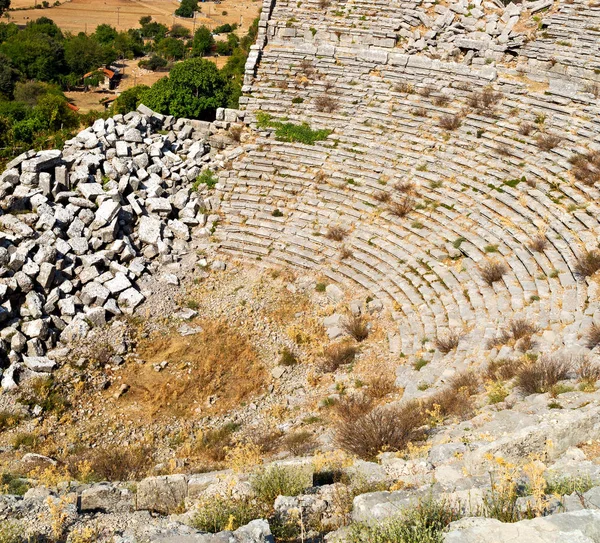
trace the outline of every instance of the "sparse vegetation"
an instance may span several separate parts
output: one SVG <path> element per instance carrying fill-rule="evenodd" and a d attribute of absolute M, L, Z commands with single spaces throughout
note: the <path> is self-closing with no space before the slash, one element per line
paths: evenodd
<path fill-rule="evenodd" d="M 588 277 L 594 275 L 600 268 L 600 251 L 594 249 L 590 251 L 585 250 L 575 255 L 574 269 L 575 273 L 582 277 Z"/>
<path fill-rule="evenodd" d="M 328 346 L 324 349 L 323 358 L 320 367 L 323 372 L 333 372 L 343 365 L 352 363 L 354 360 L 358 351 L 356 347 L 347 342 L 342 341 Z"/>
<path fill-rule="evenodd" d="M 347 232 L 344 228 L 340 226 L 335 225 L 329 227 L 325 235 L 326 238 L 338 242 L 343 240 L 347 234 Z"/>
<path fill-rule="evenodd" d="M 461 518 L 460 508 L 455 504 L 451 504 L 443 500 L 437 500 L 429 497 L 420 501 L 414 506 L 405 510 L 396 517 L 383 522 L 368 524 L 352 524 L 346 540 L 350 543 L 442 543 L 445 529 L 450 523 Z"/>
<path fill-rule="evenodd" d="M 562 139 L 561 137 L 555 134 L 547 133 L 540 133 L 536 139 L 537 146 L 544 151 L 548 152 L 555 148 L 561 143 Z"/>
<path fill-rule="evenodd" d="M 380 451 L 398 451 L 403 449 L 407 444 L 420 438 L 423 434 L 418 430 L 423 423 L 422 413 L 418 402 L 408 402 L 399 407 L 387 406 L 376 407 L 369 398 L 345 398 L 336 405 L 335 441 L 343 449 L 362 458 L 373 459 Z"/>
<path fill-rule="evenodd" d="M 369 336 L 369 326 L 365 317 L 359 314 L 360 315 L 349 315 L 343 320 L 342 325 L 345 332 L 357 341 L 360 342 L 364 341 Z"/>
<path fill-rule="evenodd" d="M 448 353 L 457 348 L 460 340 L 460 333 L 454 330 L 450 330 L 445 333 L 438 336 L 435 341 L 435 345 L 438 350 L 443 353 Z"/>
<path fill-rule="evenodd" d="M 533 362 L 525 364 L 519 369 L 517 376 L 517 383 L 520 389 L 527 394 L 531 394 L 549 392 L 552 387 L 562 380 L 566 379 L 571 368 L 571 362 L 567 359 L 559 355 L 543 355 Z"/>
<path fill-rule="evenodd" d="M 536 252 L 541 253 L 547 248 L 548 242 L 546 236 L 540 233 L 535 236 L 531 239 L 529 243 L 529 247 L 532 251 Z"/>
<path fill-rule="evenodd" d="M 314 145 L 316 141 L 325 140 L 333 131 L 325 129 L 315 130 L 311 129 L 307 122 L 299 125 L 288 122 L 273 121 L 269 115 L 263 112 L 257 112 L 256 116 L 259 128 L 275 128 L 275 136 L 277 140 L 288 142 L 298 142 L 310 145 Z"/>
<path fill-rule="evenodd" d="M 331 113 L 335 111 L 338 107 L 338 103 L 336 99 L 332 96 L 328 95 L 321 95 L 316 97 L 314 101 L 317 111 L 322 112 Z"/>
<path fill-rule="evenodd" d="M 479 272 L 482 279 L 488 286 L 492 286 L 496 282 L 500 281 L 504 275 L 508 272 L 508 267 L 503 262 L 496 260 L 485 260 L 479 267 Z"/>
<path fill-rule="evenodd" d="M 413 210 L 415 206 L 415 202 L 413 198 L 409 196 L 405 196 L 400 200 L 395 200 L 391 201 L 388 205 L 388 210 L 395 216 L 402 218 L 406 216 L 409 212 Z"/>
<path fill-rule="evenodd" d="M 449 131 L 453 131 L 459 128 L 462 124 L 460 117 L 456 115 L 442 115 L 439 120 L 439 126 L 443 129 Z"/>
<path fill-rule="evenodd" d="M 573 156 L 568 160 L 572 166 L 572 172 L 575 178 L 590 187 L 600 180 L 600 151 L 591 151 L 593 152 L 578 154 Z"/>
<path fill-rule="evenodd" d="M 278 495 L 289 496 L 296 496 L 302 493 L 313 481 L 307 481 L 306 472 L 300 468 L 295 466 L 275 465 L 259 470 L 251 477 L 251 485 L 259 501 L 268 504 L 273 504 Z"/>

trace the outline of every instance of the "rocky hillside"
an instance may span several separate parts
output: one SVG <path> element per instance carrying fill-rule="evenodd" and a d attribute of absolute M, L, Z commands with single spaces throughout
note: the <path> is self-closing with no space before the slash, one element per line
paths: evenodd
<path fill-rule="evenodd" d="M 0 176 L 0 433 L 2 480 L 0 541 L 283 541 L 438 543 L 494 541 L 600 542 L 600 502 L 600 319 L 598 312 L 600 148 L 598 142 L 597 5 L 587 2 L 461 3 L 264 0 L 258 39 L 247 62 L 241 110 L 218 110 L 215 122 L 173 119 L 145 108 L 93 124 L 59 150 L 23 153 Z"/>

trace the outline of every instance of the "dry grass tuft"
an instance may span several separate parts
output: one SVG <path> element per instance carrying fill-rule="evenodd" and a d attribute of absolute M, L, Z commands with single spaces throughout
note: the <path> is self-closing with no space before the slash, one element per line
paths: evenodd
<path fill-rule="evenodd" d="M 152 457 L 152 448 L 147 445 L 124 446 L 120 445 L 107 445 L 100 448 L 88 450 L 68 458 L 66 464 L 68 470 L 75 478 L 90 477 L 95 480 L 120 481 L 126 481 L 139 480 L 149 475 L 155 462 Z M 80 473 L 83 468 L 86 473 Z"/>
<path fill-rule="evenodd" d="M 534 362 L 522 366 L 519 370 L 517 376 L 517 386 L 527 394 L 542 393 L 548 392 L 560 381 L 566 379 L 571 368 L 571 361 L 562 356 L 554 354 L 555 355 L 543 355 Z"/>
<path fill-rule="evenodd" d="M 324 349 L 323 359 L 320 365 L 320 369 L 325 372 L 333 372 L 343 365 L 352 363 L 354 360 L 358 351 L 356 347 L 345 341 L 343 341 L 330 345 Z"/>
<path fill-rule="evenodd" d="M 504 381 L 509 380 L 516 376 L 523 364 L 524 363 L 522 359 L 500 359 L 489 362 L 485 375 L 485 379 L 492 381 Z"/>
<path fill-rule="evenodd" d="M 561 137 L 555 134 L 547 133 L 542 133 L 536 138 L 536 142 L 539 148 L 544 151 L 548 152 L 555 148 L 561 143 L 562 139 Z"/>
<path fill-rule="evenodd" d="M 351 249 L 345 246 L 340 247 L 340 252 L 339 256 L 340 260 L 344 260 L 353 256 L 353 253 Z"/>
<path fill-rule="evenodd" d="M 404 181 L 399 181 L 394 184 L 394 189 L 402 194 L 410 194 L 414 193 L 416 187 L 415 186 L 414 182 L 407 180 L 402 180 Z"/>
<path fill-rule="evenodd" d="M 582 382 L 592 384 L 596 383 L 600 378 L 600 365 L 592 361 L 591 357 L 585 356 L 580 359 L 580 360 L 577 366 L 577 373 L 578 377 Z"/>
<path fill-rule="evenodd" d="M 546 236 L 542 234 L 538 234 L 531 239 L 528 245 L 531 250 L 535 252 L 541 253 L 547 248 L 548 242 Z"/>
<path fill-rule="evenodd" d="M 573 166 L 571 171 L 576 179 L 582 182 L 587 186 L 591 186 L 600 180 L 600 151 L 594 151 L 586 154 L 579 154 L 575 155 L 569 159 L 570 164 Z"/>
<path fill-rule="evenodd" d="M 316 444 L 314 436 L 311 432 L 305 431 L 299 431 L 286 435 L 283 440 L 283 446 L 295 456 L 305 455 L 311 452 L 314 448 Z"/>
<path fill-rule="evenodd" d="M 489 348 L 504 345 L 512 341 L 517 341 L 523 339 L 530 339 L 532 335 L 536 333 L 539 329 L 537 325 L 523 318 L 515 318 L 510 321 L 501 332 L 499 336 L 488 341 L 487 346 Z"/>
<path fill-rule="evenodd" d="M 342 323 L 342 326 L 346 333 L 347 333 L 357 341 L 360 342 L 364 341 L 369 336 L 369 330 L 368 323 L 364 316 L 360 315 L 348 315 Z"/>
<path fill-rule="evenodd" d="M 585 333 L 586 345 L 589 349 L 593 349 L 599 345 L 600 345 L 600 325 L 596 324 L 597 323 L 592 323 L 586 331 Z"/>
<path fill-rule="evenodd" d="M 343 227 L 334 225 L 329 227 L 325 235 L 326 238 L 335 241 L 342 241 L 345 237 L 347 235 L 347 231 Z"/>
<path fill-rule="evenodd" d="M 414 92 L 414 86 L 411 84 L 407 82 L 400 82 L 395 85 L 394 90 L 396 92 L 408 94 L 413 94 Z"/>
<path fill-rule="evenodd" d="M 500 281 L 504 275 L 509 271 L 507 265 L 500 261 L 496 260 L 485 260 L 479 267 L 479 272 L 482 279 L 488 286 L 492 286 L 494 282 Z"/>
<path fill-rule="evenodd" d="M 519 133 L 526 136 L 530 135 L 536 128 L 534 124 L 527 122 L 522 122 L 519 126 Z"/>
<path fill-rule="evenodd" d="M 596 250 L 589 251 L 585 250 L 575 256 L 574 272 L 582 277 L 588 277 L 594 275 L 600 268 L 600 251 Z"/>
<path fill-rule="evenodd" d="M 469 105 L 475 109 L 492 113 L 495 107 L 502 98 L 502 93 L 494 91 L 493 87 L 487 87 L 482 91 L 471 94 L 469 101 Z"/>
<path fill-rule="evenodd" d="M 462 124 L 460 117 L 456 115 L 442 115 L 439 120 L 439 126 L 443 129 L 449 131 L 453 131 L 459 128 Z"/>
<path fill-rule="evenodd" d="M 378 401 L 384 398 L 397 390 L 395 383 L 395 375 L 383 373 L 375 376 L 368 381 L 367 395 L 373 400 Z"/>
<path fill-rule="evenodd" d="M 321 95 L 316 97 L 314 101 L 317 111 L 331 113 L 338 109 L 338 101 L 334 97 L 327 95 Z"/>
<path fill-rule="evenodd" d="M 440 107 L 445 107 L 450 102 L 450 98 L 448 95 L 442 94 L 440 95 L 435 97 L 433 101 L 435 106 Z"/>
<path fill-rule="evenodd" d="M 389 212 L 398 217 L 402 218 L 404 217 L 413 210 L 415 206 L 415 202 L 413 198 L 409 196 L 406 196 L 400 200 L 394 200 L 388 204 L 388 208 Z"/>
<path fill-rule="evenodd" d="M 391 199 L 391 195 L 389 192 L 383 191 L 378 191 L 373 194 L 374 198 L 378 201 L 382 203 L 388 203 Z"/>
<path fill-rule="evenodd" d="M 451 330 L 443 335 L 438 336 L 435 340 L 435 347 L 442 353 L 446 354 L 457 348 L 460 340 L 460 333 L 456 331 Z"/>

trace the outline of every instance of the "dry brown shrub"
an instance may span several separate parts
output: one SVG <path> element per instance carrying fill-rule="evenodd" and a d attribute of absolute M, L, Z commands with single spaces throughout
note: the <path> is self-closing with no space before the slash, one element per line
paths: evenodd
<path fill-rule="evenodd" d="M 307 59 L 303 59 L 300 64 L 300 70 L 305 76 L 309 77 L 313 75 L 315 71 L 315 69 L 311 61 Z"/>
<path fill-rule="evenodd" d="M 585 250 L 575 256 L 574 269 L 575 273 L 583 277 L 593 276 L 600 268 L 600 251 L 596 250 Z"/>
<path fill-rule="evenodd" d="M 577 366 L 577 374 L 580 380 L 586 383 L 594 383 L 600 379 L 600 365 L 592 361 L 592 359 L 588 356 L 582 357 Z"/>
<path fill-rule="evenodd" d="M 457 348 L 460 340 L 460 333 L 454 330 L 451 330 L 442 335 L 439 335 L 435 340 L 435 347 L 441 352 L 446 354 Z"/>
<path fill-rule="evenodd" d="M 413 198 L 409 196 L 406 196 L 400 200 L 393 200 L 388 204 L 388 208 L 389 212 L 398 217 L 402 218 L 406 216 L 409 212 L 413 210 L 415 206 L 415 202 Z"/>
<path fill-rule="evenodd" d="M 414 182 L 407 180 L 402 180 L 404 181 L 399 181 L 394 184 L 394 189 L 399 192 L 403 194 L 412 194 L 415 190 L 415 186 Z"/>
<path fill-rule="evenodd" d="M 338 108 L 338 101 L 334 97 L 327 95 L 321 95 L 316 97 L 314 101 L 317 111 L 331 113 Z"/>
<path fill-rule="evenodd" d="M 528 245 L 531 250 L 535 252 L 541 253 L 547 248 L 548 242 L 546 236 L 542 234 L 538 234 L 533 237 L 530 241 Z"/>
<path fill-rule="evenodd" d="M 426 86 L 420 89 L 419 90 L 419 94 L 424 97 L 429 97 L 435 90 L 435 88 L 431 85 L 426 85 Z"/>
<path fill-rule="evenodd" d="M 600 180 L 600 151 L 595 151 L 588 153 L 575 155 L 569 159 L 569 161 L 573 167 L 571 171 L 576 179 L 582 182 L 587 186 L 591 186 Z"/>
<path fill-rule="evenodd" d="M 319 0 L 319 5 L 320 9 L 325 10 L 330 6 L 331 2 L 331 0 Z"/>
<path fill-rule="evenodd" d="M 448 95 L 442 94 L 440 95 L 435 97 L 433 101 L 434 103 L 437 107 L 443 107 L 447 106 L 450 101 L 450 97 Z"/>
<path fill-rule="evenodd" d="M 324 349 L 323 359 L 320 365 L 320 369 L 325 372 L 334 372 L 342 365 L 348 364 L 354 361 L 359 349 L 344 340 L 330 345 Z"/>
<path fill-rule="evenodd" d="M 480 385 L 479 379 L 475 373 L 471 371 L 465 371 L 453 377 L 447 386 L 426 399 L 423 403 L 422 408 L 424 413 L 435 413 L 445 418 L 447 417 L 454 416 L 461 418 L 466 418 L 471 415 L 474 407 L 472 396 L 477 393 Z"/>
<path fill-rule="evenodd" d="M 298 431 L 287 435 L 283 439 L 283 446 L 295 456 L 305 455 L 311 452 L 314 448 L 316 444 L 314 436 L 311 432 L 305 431 Z"/>
<path fill-rule="evenodd" d="M 335 241 L 342 241 L 345 237 L 347 235 L 347 231 L 343 227 L 336 225 L 329 227 L 325 235 L 326 238 Z"/>
<path fill-rule="evenodd" d="M 149 475 L 154 463 L 152 456 L 152 448 L 147 445 L 124 446 L 120 445 L 105 445 L 96 449 L 89 449 L 85 452 L 70 457 L 65 461 L 69 472 L 76 478 L 84 465 L 86 470 L 91 470 L 92 477 L 98 480 L 117 481 L 126 481 L 139 480 Z"/>
<path fill-rule="evenodd" d="M 486 111 L 489 113 L 493 112 L 494 108 L 502 98 L 502 93 L 494 91 L 493 87 L 486 87 L 483 91 L 471 93 L 468 103 L 473 108 L 482 111 Z"/>
<path fill-rule="evenodd" d="M 515 318 L 508 322 L 501 332 L 499 336 L 488 341 L 487 346 L 489 348 L 504 345 L 511 341 L 516 341 L 524 339 L 528 339 L 539 330 L 538 326 L 524 318 Z"/>
<path fill-rule="evenodd" d="M 349 315 L 342 321 L 342 327 L 346 333 L 347 333 L 357 341 L 360 342 L 364 341 L 369 336 L 369 330 L 368 323 L 365 317 L 359 314 L 360 315 Z"/>
<path fill-rule="evenodd" d="M 235 125 L 234 125 L 230 127 L 229 131 L 229 135 L 233 141 L 238 142 L 242 141 L 241 140 L 241 136 L 243 131 L 241 126 Z"/>
<path fill-rule="evenodd" d="M 600 344 L 600 325 L 596 323 L 592 323 L 587 329 L 585 333 L 586 345 L 589 349 L 593 349 Z"/>
<path fill-rule="evenodd" d="M 387 203 L 391 200 L 391 196 L 389 192 L 383 191 L 382 190 L 374 193 L 373 196 L 376 200 L 383 203 Z"/>
<path fill-rule="evenodd" d="M 563 356 L 555 354 L 551 355 L 543 355 L 534 362 L 522 366 L 519 370 L 517 376 L 517 385 L 527 394 L 542 393 L 549 392 L 552 387 L 562 380 L 566 379 L 571 368 L 571 361 Z"/>
<path fill-rule="evenodd" d="M 353 253 L 351 249 L 345 246 L 340 247 L 340 252 L 339 256 L 340 260 L 344 260 L 353 256 Z"/>
<path fill-rule="evenodd" d="M 453 131 L 459 128 L 462 124 L 460 117 L 456 115 L 442 115 L 439 120 L 439 126 L 443 129 L 449 131 Z"/>
<path fill-rule="evenodd" d="M 375 376 L 368 381 L 367 395 L 371 398 L 377 401 L 382 399 L 397 390 L 394 375 L 388 373 L 388 374 L 383 373 Z"/>
<path fill-rule="evenodd" d="M 507 144 L 503 143 L 499 143 L 496 147 L 496 152 L 502 156 L 510 156 L 514 155 L 512 150 Z"/>
<path fill-rule="evenodd" d="M 530 135 L 536 128 L 534 124 L 527 122 L 522 122 L 519 127 L 519 133 L 526 136 Z"/>
<path fill-rule="evenodd" d="M 542 133 L 541 135 L 540 133 L 536 139 L 537 146 L 544 151 L 548 152 L 557 147 L 561 143 L 562 139 L 561 137 L 555 134 L 547 133 Z"/>
<path fill-rule="evenodd" d="M 488 286 L 492 286 L 494 282 L 500 281 L 504 275 L 508 272 L 508 267 L 503 262 L 496 260 L 485 260 L 479 267 L 479 272 L 482 279 Z"/>
<path fill-rule="evenodd" d="M 408 94 L 413 94 L 414 92 L 414 86 L 411 84 L 407 82 L 400 82 L 395 85 L 394 90 L 396 92 Z"/>
<path fill-rule="evenodd" d="M 419 108 L 414 108 L 411 110 L 411 114 L 415 116 L 422 117 L 427 117 L 428 115 L 428 111 L 427 109 L 422 107 L 417 107 Z"/>
<path fill-rule="evenodd" d="M 496 381 L 503 381 L 512 379 L 518 372 L 524 362 L 520 359 L 498 359 L 488 363 L 485 375 L 487 380 Z"/>
<path fill-rule="evenodd" d="M 335 442 L 342 449 L 363 459 L 372 460 L 382 451 L 399 451 L 405 448 L 409 442 L 413 442 L 421 438 L 423 434 L 420 428 L 423 424 L 424 420 L 419 403 L 415 401 L 408 402 L 398 406 L 382 406 L 374 407 L 372 400 L 365 398 L 348 398 L 340 401 L 336 407 L 335 436 Z"/>

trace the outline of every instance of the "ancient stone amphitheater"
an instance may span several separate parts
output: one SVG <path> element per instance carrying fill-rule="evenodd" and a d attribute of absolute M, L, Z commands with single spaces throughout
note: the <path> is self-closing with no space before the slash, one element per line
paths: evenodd
<path fill-rule="evenodd" d="M 220 172 L 227 227 L 219 229 L 222 250 L 245 258 L 319 272 L 334 281 L 367 291 L 392 307 L 399 331 L 398 351 L 412 354 L 426 337 L 432 338 L 448 329 L 470 329 L 472 341 L 462 343 L 455 364 L 467 364 L 506 321 L 518 314 L 538 322 L 549 346 L 575 346 L 596 312 L 597 285 L 576 274 L 576 256 L 598 246 L 597 164 L 583 167 L 591 176 L 574 170 L 575 156 L 592 161 L 598 142 L 598 40 L 600 8 L 589 2 L 528 2 L 503 8 L 491 1 L 468 3 L 347 1 L 280 1 L 263 4 L 258 42 L 247 62 L 243 104 L 252 127 L 259 112 L 333 132 L 324 140 L 311 145 L 276 141 L 269 132 L 260 132 L 256 144 L 247 146 L 229 171 Z M 482 279 L 481 268 L 490 260 L 503 264 L 508 272 L 490 285 Z M 349 231 L 341 254 L 339 245 L 320 234 L 336 224 Z"/>

